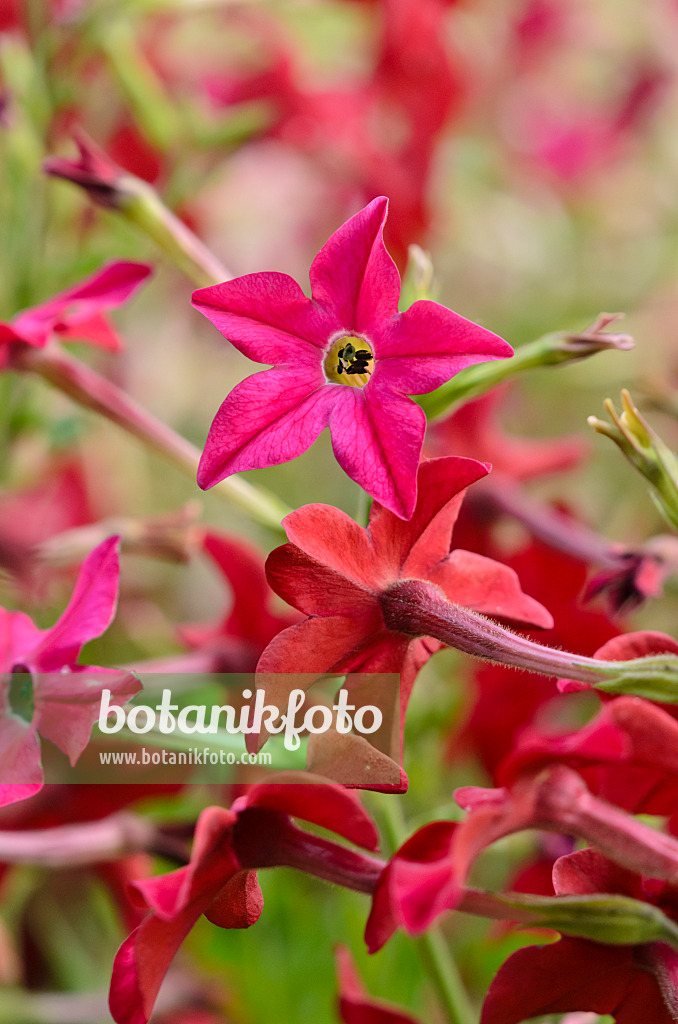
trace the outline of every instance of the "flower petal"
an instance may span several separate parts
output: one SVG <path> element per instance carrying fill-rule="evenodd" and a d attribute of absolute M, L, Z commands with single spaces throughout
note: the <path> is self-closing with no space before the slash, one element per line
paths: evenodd
<path fill-rule="evenodd" d="M 252 630 L 252 620 L 258 618 L 273 597 L 266 580 L 263 555 L 251 544 L 235 536 L 210 530 L 205 533 L 202 548 L 214 561 L 230 585 L 233 597 L 233 604 L 224 625 L 224 632 L 238 636 L 249 636 Z"/>
<path fill-rule="evenodd" d="M 231 831 L 237 817 L 232 811 L 222 807 L 210 806 L 201 812 L 196 825 L 190 863 L 186 866 L 162 876 L 142 880 L 133 884 L 133 892 L 160 918 L 169 921 L 195 900 L 208 896 L 210 901 L 216 896 L 231 875 L 241 869 L 232 848 Z"/>
<path fill-rule="evenodd" d="M 28 798 L 39 792 L 42 788 L 43 784 L 40 782 L 32 784 L 4 784 L 0 783 L 0 808 Z"/>
<path fill-rule="evenodd" d="M 513 348 L 498 336 L 435 302 L 428 300 L 418 300 L 406 311 L 376 333 L 373 340 L 376 360 L 374 376 L 378 375 L 395 390 L 405 394 L 425 393 L 435 389 L 466 367 L 481 362 L 513 356 Z"/>
<path fill-rule="evenodd" d="M 509 754 L 500 761 L 495 773 L 495 784 L 508 787 L 522 776 L 534 775 L 549 764 L 564 763 L 574 767 L 596 765 L 596 775 L 604 779 L 603 765 L 611 765 L 615 774 L 623 772 L 622 766 L 637 758 L 631 736 L 626 732 L 622 723 L 617 724 L 612 711 L 617 701 L 613 701 L 585 726 L 572 733 L 545 734 L 533 727 L 524 726 Z M 678 723 L 670 719 L 677 734 Z M 678 752 L 678 748 L 674 755 L 674 767 Z M 634 699 L 621 697 L 617 700 Z"/>
<path fill-rule="evenodd" d="M 266 564 L 266 570 L 271 586 L 277 594 L 294 607 L 309 615 L 351 615 L 359 612 L 364 616 L 377 611 L 377 601 L 372 591 L 356 584 L 339 569 L 334 569 L 315 560 L 295 545 L 287 544 L 276 549 L 270 554 Z"/>
<path fill-rule="evenodd" d="M 231 877 L 210 904 L 205 913 L 208 920 L 219 927 L 240 929 L 250 927 L 257 922 L 263 910 L 264 899 L 258 882 L 257 871 L 244 869 Z"/>
<path fill-rule="evenodd" d="M 67 607 L 55 625 L 43 633 L 41 642 L 30 655 L 29 667 L 48 672 L 57 670 L 75 663 L 82 647 L 86 642 L 99 636 L 107 629 L 114 617 L 117 603 L 119 576 L 119 537 L 113 536 L 96 547 L 82 564 L 73 594 Z"/>
<path fill-rule="evenodd" d="M 31 652 L 36 648 L 45 632 L 39 630 L 28 616 L 21 612 L 12 612 L 0 607 L 0 672 L 9 673 L 16 664 L 25 664 Z"/>
<path fill-rule="evenodd" d="M 636 966 L 633 947 L 613 947 L 582 940 L 564 938 L 552 945 L 528 947 L 517 951 L 502 966 L 491 985 L 483 1009 L 481 1024 L 519 1024 L 526 1019 L 546 1014 L 588 1010 L 603 1014 L 613 1014 L 617 1022 L 636 1024 L 641 1020 L 650 1024 L 670 1024 L 671 1016 L 663 1005 L 658 987 L 650 974 Z"/>
<path fill-rule="evenodd" d="M 58 294 L 43 304 L 23 311 L 11 321 L 11 326 L 21 340 L 40 347 L 46 344 L 52 331 L 58 328 L 75 336 L 77 324 L 82 328 L 102 311 L 116 307 L 125 302 L 152 271 L 152 267 L 147 264 L 124 261 L 115 261 L 106 264 L 97 271 L 76 285 Z"/>
<path fill-rule="evenodd" d="M 334 454 L 343 470 L 370 495 L 400 518 L 409 519 L 413 514 L 417 496 L 416 475 L 423 442 L 426 420 L 423 410 L 413 402 L 371 380 L 365 390 L 343 387 L 342 402 L 335 405 L 330 420 L 330 425 Z"/>
<path fill-rule="evenodd" d="M 334 727 L 326 732 L 309 735 L 307 754 L 307 770 L 351 787 L 389 793 L 405 793 L 408 787 L 407 775 L 396 761 L 370 743 L 365 737 L 352 733 L 339 733 Z"/>
<path fill-rule="evenodd" d="M 299 376 L 298 371 L 290 368 L 269 370 L 254 374 L 238 384 L 221 405 L 211 426 L 200 462 L 197 479 L 200 487 L 206 489 L 233 473 L 287 462 L 306 451 L 328 424 L 332 408 L 337 399 L 337 389 L 326 386 L 319 366 L 316 374 Z"/>
<path fill-rule="evenodd" d="M 294 365 L 304 352 L 308 357 L 309 345 L 324 352 L 331 336 L 341 329 L 342 323 L 307 298 L 297 283 L 287 275 L 279 273 L 257 273 L 243 276 L 227 282 L 195 291 L 192 298 L 192 305 L 206 316 L 238 350 L 256 362 Z M 315 357 L 320 365 L 321 354 L 316 352 Z"/>
<path fill-rule="evenodd" d="M 381 1000 L 371 998 L 364 990 L 347 948 L 339 947 L 336 952 L 337 972 L 339 987 L 339 1014 L 344 1024 L 418 1024 L 415 1018 L 394 1006 Z"/>
<path fill-rule="evenodd" d="M 166 874 L 154 876 L 133 881 L 129 886 L 129 897 L 134 906 L 146 910 L 151 910 L 164 920 L 171 920 L 183 904 L 183 896 L 187 888 L 192 870 L 188 864 L 178 869 Z"/>
<path fill-rule="evenodd" d="M 502 473 L 515 481 L 526 480 L 551 473 L 564 471 L 582 462 L 587 452 L 587 445 L 583 439 L 575 435 L 540 440 L 506 434 L 498 421 L 498 412 L 508 393 L 508 384 L 496 386 L 476 399 L 466 402 L 450 414 L 430 424 L 428 440 L 432 452 L 442 456 L 453 452 L 470 455 L 492 464 L 494 474 Z"/>
<path fill-rule="evenodd" d="M 117 1024 L 147 1024 L 164 977 L 183 940 L 201 915 L 206 911 L 228 881 L 240 868 L 229 841 L 234 815 L 223 808 L 209 807 L 199 816 L 191 859 L 189 866 L 160 879 L 147 880 L 135 886 L 138 893 L 157 909 L 128 938 L 119 949 L 114 962 L 109 1001 L 111 1013 Z"/>
<path fill-rule="evenodd" d="M 43 782 L 43 774 L 40 755 L 40 746 L 36 731 L 32 726 L 15 716 L 8 714 L 0 718 L 0 794 L 3 798 L 1 805 L 23 798 L 24 794 L 23 789 L 34 787 L 40 788 Z"/>
<path fill-rule="evenodd" d="M 531 625 L 547 629 L 553 628 L 553 619 L 550 613 L 537 601 L 522 592 L 518 576 L 513 569 L 487 557 L 458 548 L 429 572 L 426 577 L 441 587 L 452 602 L 511 624 Z"/>
<path fill-rule="evenodd" d="M 589 847 L 560 857 L 554 862 L 552 875 L 554 889 L 556 896 L 604 893 L 620 893 L 639 900 L 644 898 L 641 876 L 616 864 L 604 856 L 596 849 Z"/>
<path fill-rule="evenodd" d="M 109 689 L 112 695 L 110 705 L 122 705 L 142 689 L 142 685 L 132 673 L 107 669 L 82 667 L 69 673 L 53 672 L 36 676 L 34 687 L 35 711 L 32 724 L 42 736 L 50 740 L 69 757 L 71 764 L 75 763 L 89 742 L 92 727 L 99 717 L 103 689 Z"/>
<path fill-rule="evenodd" d="M 257 664 L 256 688 L 265 690 L 267 700 L 279 708 L 286 707 L 291 691 L 297 688 L 307 691 L 321 675 L 339 668 L 347 658 L 359 657 L 361 648 L 369 643 L 375 620 L 362 621 L 348 616 L 335 615 L 309 618 L 280 632 L 267 646 Z M 247 734 L 246 739 L 247 749 L 251 752 L 258 750 L 267 740 L 269 733 L 265 728 L 259 735 Z"/>
<path fill-rule="evenodd" d="M 90 344 L 114 352 L 119 351 L 122 347 L 120 340 L 106 317 L 102 314 L 98 314 L 86 319 L 73 320 L 63 324 L 57 323 L 54 329 L 61 342 L 85 340 Z"/>
<path fill-rule="evenodd" d="M 378 849 L 379 837 L 375 825 L 356 794 L 350 790 L 320 777 L 305 773 L 281 772 L 276 774 L 276 781 L 261 783 L 252 787 L 246 795 L 247 808 L 256 807 L 277 811 L 323 827 L 370 851 Z"/>
<path fill-rule="evenodd" d="M 307 677 L 316 676 L 337 668 L 347 656 L 355 654 L 363 647 L 372 630 L 373 623 L 368 622 L 366 631 L 362 627 L 362 623 L 348 616 L 336 615 L 306 619 L 282 631 L 269 644 L 260 659 L 257 668 L 257 676 L 298 673 Z M 290 683 L 290 689 L 298 684 Z M 271 696 L 267 685 L 267 695 Z"/>
<path fill-rule="evenodd" d="M 418 468 L 417 504 L 412 518 L 405 523 L 381 505 L 374 503 L 370 512 L 369 532 L 380 561 L 386 565 L 395 579 L 403 575 L 424 578 L 430 568 L 449 554 L 452 542 L 452 533 L 466 487 L 488 474 L 489 467 L 472 459 L 450 457 L 423 461 Z"/>
<path fill-rule="evenodd" d="M 282 613 L 270 611 L 273 593 L 267 581 L 264 565 L 265 557 L 258 549 L 240 539 L 221 533 L 207 531 L 203 541 L 203 550 L 208 553 L 230 585 L 232 598 L 229 610 L 217 624 L 214 639 L 223 641 L 225 637 L 240 638 L 253 647 L 255 661 L 271 637 L 297 619 L 291 612 Z"/>
<path fill-rule="evenodd" d="M 416 831 L 395 853 L 380 876 L 374 893 L 371 911 L 366 925 L 365 938 L 370 954 L 378 951 L 398 927 L 404 927 L 412 934 L 421 933 L 429 927 L 441 913 L 454 907 L 459 891 L 451 878 L 450 865 L 451 840 L 456 827 L 455 822 L 433 821 Z"/>
<path fill-rule="evenodd" d="M 369 339 L 382 321 L 396 316 L 400 290 L 400 279 L 396 266 L 386 250 L 383 240 L 383 229 L 389 201 L 383 196 L 376 199 L 349 220 L 333 234 L 314 260 L 309 272 L 313 300 L 335 317 L 340 328 L 365 334 Z"/>
<path fill-rule="evenodd" d="M 208 904 L 204 902 L 187 905 L 170 923 L 152 914 L 143 921 L 122 944 L 114 960 L 109 999 L 109 1009 L 116 1024 L 146 1024 L 150 1017 L 163 980 L 172 961 L 184 940 Z"/>
<path fill-rule="evenodd" d="M 663 654 L 678 654 L 678 642 L 672 637 L 659 631 L 647 630 L 641 630 L 620 635 L 609 640 L 595 652 L 594 657 L 603 660 L 629 660 Z"/>
<path fill-rule="evenodd" d="M 290 541 L 313 559 L 340 573 L 364 587 L 374 589 L 382 579 L 382 574 L 367 532 L 345 513 L 331 506 L 320 504 L 311 504 L 294 511 L 285 517 L 282 524 Z"/>

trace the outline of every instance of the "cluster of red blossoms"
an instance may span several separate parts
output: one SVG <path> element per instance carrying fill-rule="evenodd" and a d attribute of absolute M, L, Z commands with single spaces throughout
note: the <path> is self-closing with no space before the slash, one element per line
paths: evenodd
<path fill-rule="evenodd" d="M 199 408 L 200 449 L 157 417 L 138 382 L 128 387 L 125 347 L 110 314 L 135 299 L 154 271 L 148 262 L 111 259 L 75 283 L 65 269 L 46 300 L 39 259 L 22 280 L 23 250 L 63 216 L 39 197 L 30 231 L 2 204 L 18 254 L 0 298 L 0 423 L 19 466 L 0 466 L 0 585 L 10 598 L 0 610 L 0 904 L 0 988 L 11 987 L 9 1016 L 41 1022 L 112 1019 L 118 1024 L 215 1024 L 259 1018 L 224 995 L 231 981 L 183 969 L 205 934 L 221 957 L 223 930 L 248 929 L 252 960 L 280 889 L 311 897 L 282 939 L 294 942 L 327 891 L 359 915 L 364 948 L 343 938 L 336 950 L 336 1011 L 344 1024 L 512 1024 L 556 1014 L 560 1024 L 677 1024 L 678 1001 L 678 639 L 634 625 L 633 612 L 661 595 L 678 568 L 678 459 L 623 393 L 623 412 L 593 426 L 613 440 L 652 488 L 666 531 L 624 545 L 594 531 L 571 507 L 548 500 L 548 479 L 582 465 L 588 452 L 579 435 L 535 440 L 506 434 L 501 425 L 513 375 L 634 347 L 606 313 L 580 333 L 551 334 L 517 347 L 436 301 L 431 259 L 416 245 L 432 235 L 434 189 L 447 161 L 479 178 L 516 177 L 515 210 L 494 196 L 474 233 L 489 252 L 521 221 L 531 189 L 555 215 L 589 190 L 626 195 L 611 168 L 632 163 L 671 85 L 677 3 L 656 5 L 622 65 L 586 3 L 520 0 L 490 18 L 474 43 L 473 3 L 459 0 L 367 0 L 333 5 L 360 40 L 328 80 L 314 73 L 277 5 L 215 4 L 98 4 L 88 0 L 0 0 L 0 129 L 10 182 L 18 193 L 41 163 L 55 196 L 74 184 L 123 231 L 141 231 L 197 290 L 175 296 L 197 342 L 254 365 L 213 408 Z M 238 757 L 228 775 L 119 775 L 116 785 L 84 785 L 105 743 L 101 706 L 127 725 L 118 742 L 183 755 L 188 739 L 152 725 L 135 733 L 125 715 L 155 701 L 153 678 L 176 679 L 182 713 L 225 673 L 239 679 L 241 720 L 261 702 L 289 709 L 303 748 L 290 754 L 270 717 L 242 737 L 227 726 L 206 741 Z M 310 263 L 308 291 L 284 272 L 232 275 L 209 248 L 213 203 L 192 191 L 197 180 L 220 189 L 225 154 L 238 154 L 261 199 L 286 165 L 299 171 L 295 233 L 320 238 L 351 212 Z M 130 516 L 125 487 L 137 489 L 142 473 L 115 480 L 106 453 L 58 440 L 81 428 L 73 403 L 190 478 L 190 505 L 160 514 Z M 350 511 L 317 501 L 316 482 L 297 470 L 308 504 L 289 508 L 260 473 L 306 455 L 326 431 Z M 382 962 L 410 941 L 426 982 L 424 1006 L 413 1013 L 368 993 L 356 965 L 365 951 Z M 102 921 L 107 928 L 105 977 L 79 982 L 75 936 L 90 942 Z M 562 90 L 552 88 L 560 65 L 587 48 L 606 54 L 604 71 Z M 383 713 L 384 728 L 373 737 L 332 719 L 328 691 L 345 706 Z M 186 585 L 183 601 L 168 602 L 163 575 L 142 577 L 129 555 L 169 562 Z M 223 497 L 243 534 L 200 522 L 200 489 Z M 467 949 L 458 969 L 451 952 L 469 914 L 489 924 L 473 964 Z M 224 601 L 214 614 L 186 611 L 211 587 Z M 333 722 L 315 732 L 304 715 L 318 699 Z M 87 207 L 79 224 L 78 242 L 96 237 L 97 212 Z M 479 963 L 492 945 L 505 951 L 493 977 Z M 437 206 L 455 208 L 463 237 L 464 196 Z M 154 186 L 168 189 L 178 214 L 166 208 Z M 87 923 L 69 931 L 71 902 Z M 269 541 L 264 552 L 250 539 L 251 526 Z M 36 408 L 46 385 L 56 405 Z M 453 128 L 459 153 L 444 156 Z M 78 158 L 60 155 L 76 139 Z"/>
<path fill-rule="evenodd" d="M 558 941 L 519 949 L 500 969 L 485 998 L 481 1024 L 514 1024 L 538 1014 L 583 1011 L 613 1014 L 620 1024 L 670 1024 L 678 1016 L 678 723 L 671 707 L 678 699 L 678 641 L 657 632 L 623 633 L 603 611 L 570 610 L 589 566 L 613 574 L 612 607 L 653 596 L 672 565 L 669 546 L 619 550 L 557 510 L 535 502 L 522 488 L 528 476 L 560 469 L 582 456 L 569 438 L 539 445 L 502 438 L 489 399 L 462 408 L 430 431 L 431 458 L 423 457 L 426 412 L 408 396 L 436 391 L 469 366 L 512 357 L 504 340 L 426 298 L 399 312 L 400 278 L 382 240 L 388 201 L 379 197 L 337 230 L 310 267 L 311 299 L 288 276 L 274 273 L 253 274 L 197 290 L 192 302 L 244 356 L 273 366 L 237 384 L 216 414 L 197 471 L 201 487 L 213 487 L 240 471 L 279 464 L 303 453 L 328 426 L 337 463 L 373 499 L 366 527 L 331 505 L 307 504 L 282 518 L 288 541 L 264 558 L 243 540 L 210 530 L 196 531 L 196 543 L 221 571 L 233 595 L 230 610 L 215 622 L 178 628 L 187 653 L 165 661 L 162 668 L 256 672 L 257 686 L 285 700 L 292 689 L 327 675 L 341 675 L 351 698 L 357 672 L 399 675 L 400 748 L 407 762 L 406 714 L 418 673 L 444 645 L 492 663 L 476 672 L 477 699 L 449 749 L 473 748 L 485 763 L 495 788 L 463 787 L 454 796 L 466 815 L 426 823 L 386 860 L 378 858 L 379 830 L 356 793 L 336 780 L 338 768 L 365 758 L 364 744 L 333 740 L 309 762 L 324 774 L 279 774 L 241 791 L 229 805 L 204 808 L 188 834 L 113 812 L 143 794 L 122 786 L 114 807 L 80 807 L 77 794 L 64 795 L 67 818 L 46 814 L 39 738 L 55 744 L 74 764 L 87 747 L 103 690 L 120 706 L 141 689 L 134 672 L 79 665 L 81 646 L 107 629 L 117 608 L 119 535 L 104 538 L 82 564 L 69 605 L 52 628 L 39 629 L 24 613 L 0 610 L 3 714 L 0 723 L 0 798 L 8 807 L 0 854 L 7 864 L 26 859 L 61 864 L 117 862 L 121 870 L 107 880 L 134 928 L 114 959 L 109 1008 L 117 1024 L 145 1024 L 176 952 L 202 914 L 219 928 L 248 928 L 264 910 L 257 871 L 284 865 L 364 894 L 371 901 L 364 936 L 371 953 L 381 949 L 399 927 L 414 935 L 428 932 L 441 914 L 456 910 L 547 930 Z M 148 413 L 60 350 L 58 343 L 76 337 L 117 350 L 118 341 L 104 313 L 127 299 L 150 271 L 142 264 L 116 263 L 1 327 L 0 356 L 6 370 L 37 373 L 162 451 L 170 442 Z M 543 843 L 513 891 L 489 892 L 469 886 L 469 872 L 486 846 L 527 829 L 560 836 L 560 846 Z M 341 1017 L 348 1023 L 414 1020 L 365 994 L 346 949 L 338 952 Z M 538 716 L 581 690 L 599 691 L 604 703 L 588 724 L 567 733 L 544 730 Z M 0 525 L 6 564 L 16 569 L 40 541 L 29 521 L 22 549 L 15 513 L 29 499 L 16 494 Z M 502 561 L 493 525 L 508 515 L 533 537 Z M 168 874 L 145 874 L 122 892 L 142 854 L 159 854 L 180 865 Z M 409 783 L 403 770 L 386 786 L 377 772 L 357 788 L 403 792 Z M 159 523 L 147 528 L 146 544 L 171 544 Z M 256 751 L 270 739 L 266 730 L 247 739 Z M 557 605 L 550 602 L 555 575 L 560 581 Z M 297 821 L 328 830 L 331 837 L 301 827 Z M 291 608 L 273 606 L 275 594 Z"/>

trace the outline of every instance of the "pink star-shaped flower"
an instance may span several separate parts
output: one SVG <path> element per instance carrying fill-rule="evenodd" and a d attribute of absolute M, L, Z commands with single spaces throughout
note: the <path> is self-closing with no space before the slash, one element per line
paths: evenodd
<path fill-rule="evenodd" d="M 227 397 L 212 423 L 198 471 L 198 485 L 207 489 L 232 473 L 284 463 L 305 452 L 326 426 L 330 428 L 334 453 L 343 470 L 386 508 L 405 520 L 412 516 L 416 501 L 416 475 L 427 421 L 422 409 L 406 396 L 432 391 L 468 365 L 512 355 L 512 349 L 504 340 L 433 301 L 419 300 L 403 313 L 397 312 L 401 284 L 398 272 L 382 241 L 388 201 L 381 196 L 344 224 L 323 247 L 310 268 L 311 300 L 289 276 L 278 273 L 256 273 L 194 292 L 193 304 L 243 353 L 255 361 L 271 364 L 273 368 L 246 378 Z"/>

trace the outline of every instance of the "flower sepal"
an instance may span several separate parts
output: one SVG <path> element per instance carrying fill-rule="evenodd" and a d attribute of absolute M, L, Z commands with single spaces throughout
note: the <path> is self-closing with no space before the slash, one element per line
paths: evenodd
<path fill-rule="evenodd" d="M 515 920 L 525 927 L 548 928 L 565 935 L 611 945 L 634 945 L 652 942 L 662 942 L 678 950 L 678 925 L 667 917 L 657 906 L 623 895 L 611 893 L 586 893 L 574 895 L 545 896 L 519 893 L 496 894 L 467 890 L 457 906 L 461 910 L 493 918 Z"/>

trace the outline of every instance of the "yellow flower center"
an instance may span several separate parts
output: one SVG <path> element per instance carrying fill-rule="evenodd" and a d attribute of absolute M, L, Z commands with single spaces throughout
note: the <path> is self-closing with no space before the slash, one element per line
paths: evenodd
<path fill-rule="evenodd" d="M 367 384 L 374 368 L 374 357 L 365 340 L 355 336 L 342 336 L 335 341 L 326 355 L 324 363 L 324 371 L 328 381 L 362 388 Z"/>

